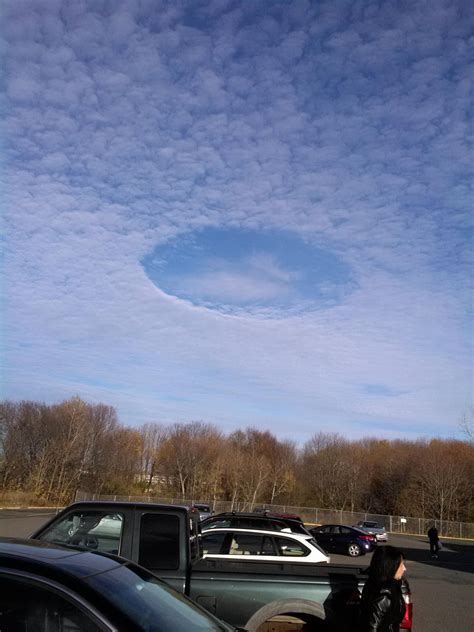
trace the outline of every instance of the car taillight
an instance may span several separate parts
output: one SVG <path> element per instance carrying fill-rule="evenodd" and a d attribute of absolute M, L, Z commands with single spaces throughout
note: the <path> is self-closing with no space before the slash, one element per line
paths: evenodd
<path fill-rule="evenodd" d="M 411 602 L 411 593 L 406 593 L 403 595 L 406 606 L 405 614 L 403 619 L 400 625 L 400 629 L 406 629 L 411 630 L 413 623 L 413 605 Z"/>
<path fill-rule="evenodd" d="M 368 541 L 374 541 L 375 539 L 375 537 L 371 535 L 359 535 L 360 539 Z"/>

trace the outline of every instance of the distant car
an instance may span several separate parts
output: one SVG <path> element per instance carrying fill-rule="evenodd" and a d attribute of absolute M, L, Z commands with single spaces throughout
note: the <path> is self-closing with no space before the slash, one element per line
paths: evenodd
<path fill-rule="evenodd" d="M 236 559 L 240 561 L 267 561 L 317 563 L 328 563 L 330 559 L 326 552 L 320 547 L 312 536 L 308 534 L 287 533 L 282 531 L 249 529 L 223 528 L 215 528 L 202 533 L 202 540 L 204 557 L 231 559 Z"/>
<path fill-rule="evenodd" d="M 136 632 L 188 632 L 192 630 L 219 632 L 230 632 L 235 629 L 221 621 L 140 566 L 116 556 L 60 546 L 38 541 L 2 538 L 0 542 L 0 629 L 4 632 L 17 632 L 30 630 L 40 632 L 115 632 L 119 631 Z"/>
<path fill-rule="evenodd" d="M 346 554 L 352 557 L 356 557 L 373 551 L 376 546 L 376 537 L 356 527 L 344 525 L 327 524 L 308 529 L 319 545 L 326 551 L 331 552 Z"/>
<path fill-rule="evenodd" d="M 216 514 L 202 521 L 201 526 L 203 531 L 218 528 L 234 528 L 259 529 L 281 531 L 304 534 L 309 535 L 308 531 L 300 521 L 291 518 L 277 517 L 255 513 L 233 512 L 226 512 L 224 513 Z"/>
<path fill-rule="evenodd" d="M 114 538 L 119 537 L 122 529 L 122 515 L 113 513 L 95 519 L 95 525 L 94 527 L 89 518 L 89 522 L 79 516 L 74 517 L 71 524 L 68 529 L 68 535 L 71 537 L 82 530 L 87 526 L 88 527 L 87 531 L 89 535 L 107 538 Z"/>
<path fill-rule="evenodd" d="M 198 509 L 200 518 L 201 521 L 213 515 L 213 512 L 209 504 L 201 503 L 194 503 L 194 508 Z"/>
<path fill-rule="evenodd" d="M 42 540 L 55 544 L 65 544 L 86 547 L 90 549 L 110 553 L 119 554 L 123 528 L 123 514 L 117 511 L 92 510 L 86 511 L 79 510 L 69 514 L 66 518 L 53 526 L 46 533 L 41 536 Z"/>
<path fill-rule="evenodd" d="M 388 541 L 388 536 L 386 530 L 384 526 L 377 522 L 371 521 L 360 521 L 357 526 L 359 528 L 365 531 L 370 534 L 375 535 L 377 541 Z"/>

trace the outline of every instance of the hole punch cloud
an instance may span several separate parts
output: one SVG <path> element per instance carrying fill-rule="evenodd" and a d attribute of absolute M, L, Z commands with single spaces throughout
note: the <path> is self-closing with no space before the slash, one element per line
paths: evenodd
<path fill-rule="evenodd" d="M 329 250 L 314 245 L 289 232 L 279 231 L 254 231 L 238 229 L 207 229 L 159 247 L 141 261 L 144 269 L 155 285 L 168 294 L 215 309 L 229 311 L 236 309 L 273 308 L 278 311 L 319 309 L 339 302 L 342 295 L 349 291 L 353 283 L 350 267 L 339 257 Z"/>

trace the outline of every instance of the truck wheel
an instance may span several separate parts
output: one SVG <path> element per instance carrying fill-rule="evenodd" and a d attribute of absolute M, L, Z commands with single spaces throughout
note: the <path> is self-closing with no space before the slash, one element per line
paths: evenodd
<path fill-rule="evenodd" d="M 361 549 L 359 545 L 355 543 L 351 543 L 348 548 L 348 552 L 349 556 L 353 557 L 357 557 L 361 555 Z"/>
<path fill-rule="evenodd" d="M 285 600 L 280 600 L 269 603 L 253 614 L 253 615 L 245 625 L 245 629 L 249 632 L 257 632 L 262 625 L 274 617 L 285 615 L 295 617 L 306 623 L 310 624 L 310 629 L 316 631 L 324 629 L 325 612 L 322 605 L 313 601 L 302 599 L 289 599 Z"/>

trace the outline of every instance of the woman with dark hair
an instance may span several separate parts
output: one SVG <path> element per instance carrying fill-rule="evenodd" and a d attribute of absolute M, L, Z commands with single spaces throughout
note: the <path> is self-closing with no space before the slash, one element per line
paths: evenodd
<path fill-rule="evenodd" d="M 401 580 L 406 569 L 402 552 L 395 547 L 387 545 L 378 547 L 374 552 L 368 572 L 369 576 L 363 589 L 360 607 L 360 632 L 399 632 L 399 626 L 404 616 L 406 608 L 401 589 Z"/>

